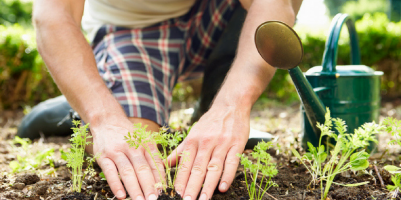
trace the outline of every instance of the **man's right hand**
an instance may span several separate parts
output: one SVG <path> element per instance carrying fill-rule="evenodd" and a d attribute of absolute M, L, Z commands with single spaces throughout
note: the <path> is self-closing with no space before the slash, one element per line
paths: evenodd
<path fill-rule="evenodd" d="M 159 158 L 155 158 L 159 172 L 157 170 L 155 164 L 150 156 L 142 146 L 137 149 L 130 147 L 123 138 L 130 132 L 133 134 L 133 124 L 127 119 L 126 121 L 122 122 L 103 124 L 99 126 L 91 127 L 91 132 L 93 136 L 93 150 L 95 155 L 100 154 L 97 162 L 106 176 L 107 181 L 112 191 L 118 199 L 124 199 L 126 196 L 125 187 L 130 196 L 134 200 L 156 200 L 158 196 L 157 188 L 155 188 L 156 183 L 161 183 L 159 171 L 164 179 L 165 175 L 164 168 L 162 162 Z M 157 148 L 150 144 L 150 148 L 153 153 L 157 153 Z M 121 184 L 121 179 L 124 185 Z"/>

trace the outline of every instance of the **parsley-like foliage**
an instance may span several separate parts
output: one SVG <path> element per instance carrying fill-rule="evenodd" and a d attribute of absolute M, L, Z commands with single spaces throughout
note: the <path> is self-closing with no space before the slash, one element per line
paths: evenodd
<path fill-rule="evenodd" d="M 270 154 L 266 152 L 269 148 L 273 147 L 272 142 L 263 142 L 258 143 L 254 148 L 253 152 L 251 154 L 253 158 L 257 160 L 255 164 L 250 160 L 248 158 L 245 154 L 237 154 L 237 156 L 241 158 L 241 163 L 244 167 L 244 171 L 246 186 L 247 184 L 248 193 L 250 200 L 260 200 L 270 187 L 274 186 L 275 187 L 279 187 L 276 183 L 271 180 L 278 172 L 276 168 L 276 164 L 272 162 L 272 158 Z M 247 175 L 247 171 L 249 171 L 251 175 L 252 182 L 248 184 Z M 260 185 L 258 185 L 257 180 L 259 172 L 262 176 L 260 181 Z"/>
<path fill-rule="evenodd" d="M 86 140 L 92 137 L 88 133 L 88 128 L 89 124 L 82 126 L 80 125 L 80 121 L 73 120 L 73 125 L 76 126 L 72 128 L 73 130 L 72 138 L 70 139 L 71 145 L 70 152 L 66 153 L 67 168 L 68 167 L 72 168 L 71 174 L 72 172 L 72 179 L 71 192 L 81 192 L 82 183 L 85 178 L 85 176 L 89 174 L 91 176 L 95 175 L 92 166 L 97 156 L 94 158 L 87 158 L 88 164 L 87 168 L 83 173 L 83 165 L 84 161 L 85 149 L 86 145 L 93 144 Z"/>
<path fill-rule="evenodd" d="M 391 145 L 395 145 L 397 144 L 401 146 L 401 121 L 391 117 L 388 117 L 383 121 L 383 125 L 387 126 L 386 127 L 386 131 L 396 138 L 388 143 Z M 387 189 L 391 191 L 391 195 L 392 199 L 395 199 L 401 189 L 401 168 L 392 165 L 388 165 L 383 168 L 386 170 L 390 173 L 392 174 L 391 179 L 394 184 L 395 185 L 387 185 Z"/>
<path fill-rule="evenodd" d="M 384 126 L 373 123 L 366 123 L 359 128 L 352 134 L 347 133 L 347 127 L 342 119 L 337 118 L 335 119 L 331 118 L 329 109 L 327 109 L 324 124 L 317 124 L 317 127 L 321 130 L 321 134 L 318 147 L 314 147 L 312 144 L 308 143 L 309 153 L 304 154 L 302 158 L 296 149 L 291 149 L 293 153 L 305 166 L 312 176 L 312 180 L 311 184 L 315 184 L 320 183 L 321 193 L 321 200 L 326 199 L 331 185 L 332 183 L 345 186 L 357 186 L 369 183 L 367 182 L 344 185 L 333 181 L 336 175 L 349 170 L 357 171 L 366 169 L 369 165 L 368 159 L 370 155 L 363 150 L 369 146 L 370 142 L 374 142 L 377 143 L 376 136 L 384 127 Z M 336 143 L 334 147 L 330 152 L 330 158 L 325 151 L 325 147 L 322 143 L 322 139 L 324 136 L 335 139 Z M 338 133 L 338 135 L 332 131 L 333 123 Z M 325 182 L 325 187 L 322 186 Z"/>
<path fill-rule="evenodd" d="M 181 168 L 178 165 L 178 159 L 176 159 L 176 166 L 178 166 L 173 177 L 171 175 L 171 167 L 167 161 L 167 157 L 170 149 L 175 149 L 179 144 L 183 140 L 187 134 L 178 132 L 172 133 L 168 133 L 166 128 L 162 127 L 158 132 L 146 131 L 147 125 L 143 126 L 139 123 L 134 125 L 134 130 L 133 135 L 129 132 L 125 139 L 128 144 L 132 147 L 136 148 L 143 147 L 151 157 L 155 165 L 157 170 L 160 177 L 161 183 L 157 183 L 156 186 L 161 186 L 165 192 L 167 187 L 174 188 L 174 184 L 178 170 Z M 162 160 L 166 170 L 167 179 L 167 183 L 162 175 L 160 170 L 163 170 L 157 167 L 155 158 L 156 156 Z M 153 153 L 148 145 L 153 145 L 155 146 L 160 145 L 163 152 L 157 151 L 157 153 Z M 185 162 L 189 156 L 187 152 L 182 152 L 180 155 L 176 154 L 177 158 L 179 155 L 184 162 Z"/>

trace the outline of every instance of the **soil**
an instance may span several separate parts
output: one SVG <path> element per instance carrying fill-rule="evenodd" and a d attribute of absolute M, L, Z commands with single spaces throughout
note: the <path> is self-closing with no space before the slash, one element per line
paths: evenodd
<path fill-rule="evenodd" d="M 114 196 L 105 180 L 101 180 L 99 167 L 95 165 L 96 175 L 84 181 L 81 193 L 71 193 L 69 188 L 71 183 L 70 174 L 65 162 L 61 158 L 60 150 L 68 151 L 69 146 L 68 137 L 62 137 L 42 138 L 33 142 L 29 148 L 33 155 L 39 151 L 48 148 L 54 148 L 54 168 L 47 164 L 42 165 L 39 169 L 13 174 L 9 166 L 10 162 L 16 160 L 20 152 L 11 143 L 16 133 L 16 129 L 23 115 L 22 112 L 8 111 L 0 113 L 0 200 L 17 199 L 48 200 L 70 200 L 74 199 L 87 200 L 102 200 L 113 199 Z M 256 129 L 269 132 L 278 137 L 277 142 L 282 147 L 278 150 L 273 150 L 269 152 L 277 163 L 278 173 L 273 179 L 280 187 L 271 187 L 262 199 L 266 200 L 270 199 L 291 200 L 305 200 L 320 199 L 320 186 L 308 186 L 311 180 L 310 175 L 306 169 L 290 152 L 290 147 L 303 151 L 300 145 L 300 117 L 298 104 L 286 106 L 271 102 L 257 105 L 251 114 L 251 126 Z M 348 187 L 333 185 L 330 189 L 328 199 L 332 200 L 363 199 L 390 199 L 390 194 L 385 185 L 392 184 L 389 173 L 382 168 L 387 164 L 400 165 L 399 157 L 400 147 L 389 147 L 385 144 L 392 138 L 387 134 L 380 134 L 377 152 L 370 157 L 371 164 L 365 173 L 349 173 L 337 175 L 335 181 L 342 184 L 348 184 L 369 181 L 369 184 L 356 187 Z M 240 165 L 236 174 L 234 182 L 226 193 L 221 193 L 216 189 L 212 199 L 216 200 L 249 199 L 243 169 Z M 381 120 L 388 115 L 401 119 L 401 107 L 396 103 L 392 102 L 383 104 L 381 112 Z M 186 121 L 191 116 L 185 111 L 188 106 L 175 106 L 182 108 L 173 112 L 172 119 L 180 118 L 181 128 L 185 127 Z M 167 195 L 158 197 L 163 200 L 181 199 L 177 194 L 174 199 Z M 252 150 L 246 150 L 244 154 L 248 155 Z M 383 185 L 380 180 L 383 179 Z"/>

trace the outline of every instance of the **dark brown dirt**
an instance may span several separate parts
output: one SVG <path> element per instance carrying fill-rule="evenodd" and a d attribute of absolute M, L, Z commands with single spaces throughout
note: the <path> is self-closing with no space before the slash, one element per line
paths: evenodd
<path fill-rule="evenodd" d="M 69 147 L 68 138 L 47 138 L 34 141 L 30 149 L 34 152 L 41 149 L 50 148 L 55 148 L 54 160 L 54 172 L 48 172 L 52 168 L 48 165 L 41 166 L 39 170 L 14 174 L 10 173 L 9 163 L 17 158 L 18 153 L 11 147 L 10 142 L 16 134 L 16 128 L 22 115 L 16 113 L 15 118 L 0 114 L 0 200 L 30 199 L 34 200 L 87 199 L 106 200 L 114 197 L 107 183 L 99 177 L 100 168 L 96 166 L 97 175 L 84 181 L 81 194 L 71 193 L 69 188 L 71 183 L 69 170 L 67 169 L 65 161 L 60 159 L 60 149 L 66 151 Z M 272 106 L 267 105 L 261 110 L 253 111 L 251 124 L 258 129 L 267 131 L 279 137 L 278 143 L 282 146 L 278 155 L 275 151 L 270 151 L 275 160 L 279 173 L 273 180 L 280 186 L 270 188 L 264 196 L 263 200 L 277 199 L 282 200 L 311 200 L 320 199 L 320 186 L 312 186 L 308 188 L 311 178 L 306 168 L 295 159 L 288 150 L 292 148 L 299 148 L 300 134 L 298 105 L 287 107 L 274 105 Z M 346 187 L 334 185 L 330 188 L 329 200 L 340 200 L 375 199 L 379 200 L 390 199 L 389 193 L 385 186 L 392 183 L 390 179 L 390 174 L 382 168 L 387 164 L 400 165 L 399 155 L 400 147 L 390 148 L 385 145 L 391 137 L 382 133 L 379 137 L 379 153 L 371 155 L 370 165 L 365 174 L 350 173 L 337 175 L 335 181 L 344 184 L 370 181 L 366 185 L 355 187 Z M 248 195 L 242 168 L 240 167 L 237 172 L 234 182 L 226 193 L 220 193 L 216 188 L 212 200 L 248 200 Z M 401 118 L 401 106 L 394 106 L 386 103 L 381 111 L 381 117 L 390 116 Z M 374 169 L 375 164 L 383 180 L 384 188 L 380 183 L 379 178 Z M 163 200 L 180 199 L 180 197 L 170 198 L 170 194 L 159 198 Z M 247 150 L 246 155 L 251 151 Z M 385 152 L 387 147 L 389 151 Z"/>
<path fill-rule="evenodd" d="M 158 200 L 180 200 L 182 199 L 181 195 L 179 195 L 176 191 L 171 188 L 167 188 L 166 191 L 167 192 L 163 192 L 159 195 Z"/>

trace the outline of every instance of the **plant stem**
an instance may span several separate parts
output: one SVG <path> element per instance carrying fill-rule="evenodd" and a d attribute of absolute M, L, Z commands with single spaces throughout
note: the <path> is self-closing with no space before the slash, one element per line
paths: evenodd
<path fill-rule="evenodd" d="M 147 144 L 143 144 L 145 145 L 142 145 L 149 154 L 151 157 L 155 165 L 155 169 L 156 168 L 159 175 L 160 179 L 162 183 L 163 190 L 166 190 L 166 185 L 168 184 L 164 183 L 162 174 L 161 173 L 158 167 L 157 167 L 155 159 Z"/>

